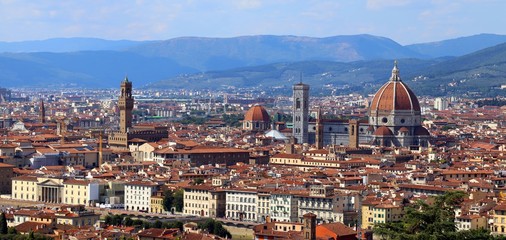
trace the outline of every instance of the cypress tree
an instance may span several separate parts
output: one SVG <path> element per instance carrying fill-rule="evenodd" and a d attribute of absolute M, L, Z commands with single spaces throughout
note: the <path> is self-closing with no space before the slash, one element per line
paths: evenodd
<path fill-rule="evenodd" d="M 7 234 L 8 232 L 7 220 L 4 211 L 0 216 L 0 234 Z"/>

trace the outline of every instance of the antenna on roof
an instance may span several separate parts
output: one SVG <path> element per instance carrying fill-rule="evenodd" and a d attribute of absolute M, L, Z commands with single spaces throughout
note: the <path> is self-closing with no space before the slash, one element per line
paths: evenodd
<path fill-rule="evenodd" d="M 301 70 L 300 75 L 300 84 L 302 84 L 302 80 L 303 74 Z"/>

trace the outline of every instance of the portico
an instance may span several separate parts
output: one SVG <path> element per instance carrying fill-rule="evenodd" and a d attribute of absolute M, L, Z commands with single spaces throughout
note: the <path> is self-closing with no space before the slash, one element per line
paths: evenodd
<path fill-rule="evenodd" d="M 62 203 L 62 193 L 63 185 L 59 183 L 55 182 L 51 180 L 48 180 L 38 183 L 38 201 L 50 203 Z"/>

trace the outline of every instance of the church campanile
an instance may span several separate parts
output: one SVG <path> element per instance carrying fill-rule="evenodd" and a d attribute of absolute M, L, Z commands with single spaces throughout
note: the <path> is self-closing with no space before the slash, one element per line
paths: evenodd
<path fill-rule="evenodd" d="M 297 143 L 301 144 L 308 143 L 308 134 L 309 112 L 309 85 L 303 84 L 302 82 L 294 85 L 293 88 L 293 136 L 297 139 Z"/>
<path fill-rule="evenodd" d="M 132 95 L 132 82 L 129 81 L 127 77 L 126 76 L 123 82 L 122 80 L 121 87 L 121 91 L 118 103 L 118 106 L 120 110 L 120 132 L 125 133 L 127 132 L 128 128 L 132 127 L 132 112 L 134 101 L 134 99 Z"/>

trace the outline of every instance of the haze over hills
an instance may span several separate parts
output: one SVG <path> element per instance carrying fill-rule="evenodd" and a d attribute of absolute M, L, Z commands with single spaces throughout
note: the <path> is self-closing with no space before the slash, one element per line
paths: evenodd
<path fill-rule="evenodd" d="M 421 93 L 434 93 L 425 89 L 429 86 L 437 86 L 439 93 L 447 91 L 435 77 L 443 79 L 467 76 L 467 72 L 484 68 L 471 59 L 486 59 L 493 64 L 498 64 L 505 59 L 500 53 L 505 50 L 499 48 L 460 57 L 433 58 L 436 56 L 454 56 L 472 52 L 478 48 L 489 47 L 500 41 L 506 42 L 506 36 L 487 34 L 473 36 L 443 41 L 439 43 L 431 43 L 403 46 L 388 38 L 369 35 L 337 36 L 324 38 L 318 38 L 291 36 L 249 36 L 230 38 L 203 38 L 193 37 L 177 38 L 164 41 L 112 41 L 99 39 L 79 38 L 56 39 L 10 43 L 0 42 L 0 51 L 9 52 L 0 54 L 0 75 L 1 87 L 38 86 L 117 87 L 118 83 L 127 74 L 137 87 L 145 86 L 156 87 L 215 88 L 229 86 L 239 87 L 250 86 L 288 86 L 298 79 L 301 70 L 304 74 L 304 80 L 322 90 L 339 87 L 342 91 L 367 91 L 376 87 L 388 79 L 393 59 L 401 59 L 400 63 L 403 79 L 413 79 L 417 76 L 424 76 L 426 84 L 419 87 Z M 502 79 L 501 70 L 490 73 L 494 79 L 489 83 L 497 84 Z M 457 88 L 466 87 L 466 84 L 456 84 Z M 462 72 L 450 74 L 451 69 Z M 444 67 L 452 66 L 447 72 Z M 487 73 L 492 71 L 487 68 Z"/>
<path fill-rule="evenodd" d="M 272 64 L 222 71 L 213 71 L 204 73 L 185 75 L 151 84 L 147 87 L 156 88 L 193 88 L 202 87 L 214 89 L 230 87 L 243 87 L 264 86 L 284 88 L 289 93 L 291 85 L 299 81 L 300 72 L 304 73 L 303 81 L 311 85 L 317 92 L 321 93 L 328 89 L 334 89 L 338 88 L 341 93 L 359 92 L 368 93 L 373 93 L 384 83 L 388 81 L 393 64 L 392 60 L 372 60 L 346 63 L 313 61 L 304 62 Z M 451 59 L 400 59 L 399 64 L 402 79 L 418 94 L 425 95 L 462 95 L 467 94 L 472 95 L 477 92 L 484 96 L 506 95 L 506 91 L 498 89 L 502 84 L 506 84 L 506 42 L 499 45 L 481 50 L 477 52 Z"/>
<path fill-rule="evenodd" d="M 494 46 L 506 42 L 506 35 L 486 34 L 479 34 L 477 35 L 463 37 L 436 42 L 423 43 L 419 44 L 406 45 L 407 48 L 424 55 L 433 58 L 449 56 L 460 56 L 483 49 L 489 47 Z"/>
<path fill-rule="evenodd" d="M 149 43 L 149 41 L 112 40 L 107 40 L 95 38 L 51 38 L 53 39 L 15 42 L 0 42 L 0 52 L 24 53 L 31 52 L 52 52 L 59 53 L 66 52 L 89 51 L 112 50 L 120 50 L 137 45 Z"/>
<path fill-rule="evenodd" d="M 127 50 L 143 55 L 150 56 L 167 57 L 173 59 L 182 64 L 205 71 L 212 70 L 218 70 L 280 62 L 291 62 L 317 60 L 329 61 L 348 62 L 361 60 L 407 58 L 420 58 L 422 55 L 404 47 L 392 40 L 387 38 L 369 35 L 338 36 L 325 38 L 318 38 L 291 36 L 275 36 L 264 35 L 260 36 L 250 36 L 230 38 L 178 38 L 136 46 Z"/>
<path fill-rule="evenodd" d="M 0 68 L 2 87 L 26 87 L 30 86 L 41 87 L 76 87 L 103 88 L 116 87 L 126 74 L 132 79 L 135 79 L 135 83 L 137 87 L 160 79 L 164 77 L 172 77 L 178 75 L 182 72 L 189 73 L 195 73 L 197 70 L 182 66 L 171 60 L 166 58 L 152 57 L 146 57 L 127 52 L 107 51 L 80 51 L 82 52 L 60 53 L 8 53 L 0 54 Z"/>

